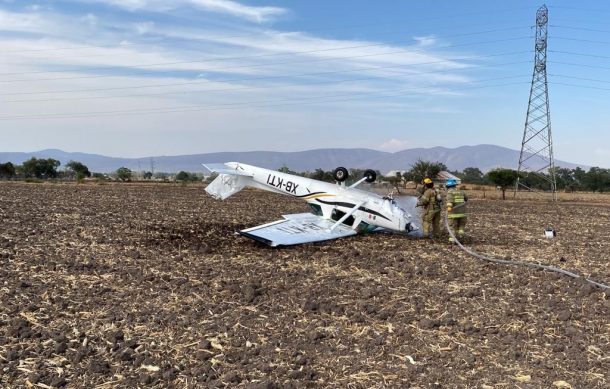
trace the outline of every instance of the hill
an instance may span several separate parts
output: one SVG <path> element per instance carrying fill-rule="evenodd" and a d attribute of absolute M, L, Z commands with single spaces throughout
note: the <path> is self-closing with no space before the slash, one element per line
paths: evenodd
<path fill-rule="evenodd" d="M 95 172 L 111 172 L 123 166 L 135 170 L 150 170 L 152 157 L 156 171 L 177 172 L 182 170 L 195 172 L 203 170 L 202 163 L 212 163 L 236 161 L 272 169 L 287 166 L 294 171 L 312 171 L 318 168 L 331 170 L 338 166 L 344 166 L 348 168 L 373 168 L 383 173 L 393 170 L 406 170 L 419 159 L 442 162 L 451 170 L 462 170 L 467 167 L 477 167 L 485 172 L 497 167 L 516 168 L 519 157 L 519 151 L 494 145 L 477 145 L 452 148 L 438 147 L 409 149 L 393 153 L 367 149 L 319 149 L 295 152 L 252 151 L 248 152 L 223 152 L 188 155 L 144 157 L 140 158 L 121 158 L 76 152 L 67 152 L 55 149 L 50 149 L 32 152 L 0 152 L 0 162 L 11 162 L 19 164 L 32 157 L 57 159 L 64 165 L 71 160 L 82 162 Z M 579 164 L 556 160 L 556 165 L 567 168 L 588 167 Z"/>

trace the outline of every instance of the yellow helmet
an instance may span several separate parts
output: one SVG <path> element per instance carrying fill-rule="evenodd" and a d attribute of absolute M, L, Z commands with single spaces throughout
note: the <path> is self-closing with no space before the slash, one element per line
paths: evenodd
<path fill-rule="evenodd" d="M 433 182 L 430 178 L 426 177 L 425 179 L 424 177 L 423 183 L 426 184 L 431 184 Z"/>

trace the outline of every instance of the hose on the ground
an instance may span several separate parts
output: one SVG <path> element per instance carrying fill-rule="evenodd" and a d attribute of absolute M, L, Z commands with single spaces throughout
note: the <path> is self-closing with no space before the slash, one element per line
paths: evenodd
<path fill-rule="evenodd" d="M 497 264 L 507 265 L 522 266 L 532 268 L 545 270 L 565 275 L 574 278 L 582 278 L 587 282 L 604 289 L 610 289 L 610 285 L 605 284 L 582 276 L 574 272 L 553 266 L 536 263 L 520 260 L 512 260 L 495 258 L 478 253 L 466 247 L 459 241 L 450 227 L 448 215 L 445 212 L 445 225 L 446 229 L 453 240 L 458 246 L 461 249 L 468 254 L 478 259 Z"/>

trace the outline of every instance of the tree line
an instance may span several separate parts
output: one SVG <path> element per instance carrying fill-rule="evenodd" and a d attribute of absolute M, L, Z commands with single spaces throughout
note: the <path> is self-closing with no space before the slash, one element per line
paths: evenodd
<path fill-rule="evenodd" d="M 101 173 L 92 173 L 84 163 L 76 161 L 69 161 L 65 166 L 65 170 L 57 170 L 61 165 L 60 161 L 51 158 L 45 159 L 39 159 L 32 157 L 21 165 L 15 165 L 10 162 L 0 163 L 0 179 L 57 179 L 80 180 L 90 177 L 102 180 L 107 179 L 108 175 Z M 530 188 L 540 190 L 549 190 L 548 172 L 545 179 L 538 174 L 518 173 L 514 170 L 508 169 L 495 169 L 485 174 L 477 167 L 468 167 L 461 171 L 449 171 L 452 174 L 461 179 L 463 183 L 477 185 L 495 185 L 500 187 L 504 190 L 514 184 L 518 178 L 523 185 Z M 558 190 L 606 192 L 610 191 L 610 169 L 593 167 L 586 171 L 579 167 L 572 169 L 557 167 L 555 173 Z M 408 181 L 420 182 L 426 177 L 435 178 L 439 172 L 448 170 L 446 165 L 440 162 L 434 162 L 424 161 L 420 159 L 410 166 L 410 169 L 383 178 L 394 185 Z M 333 172 L 324 170 L 320 168 L 310 172 L 296 172 L 284 166 L 277 171 L 301 176 L 322 181 L 334 182 Z M 172 178 L 180 182 L 192 182 L 204 180 L 203 174 L 181 171 Z M 125 167 L 121 167 L 112 174 L 119 181 L 132 181 L 135 175 L 133 171 Z M 169 180 L 170 175 L 166 173 L 160 173 L 144 172 L 140 177 L 146 180 L 154 179 L 165 181 Z M 365 169 L 350 169 L 348 183 L 355 182 L 363 176 Z M 382 177 L 381 173 L 377 171 L 378 177 Z M 209 176 L 206 181 L 211 181 Z"/>
<path fill-rule="evenodd" d="M 606 192 L 610 191 L 610 169 L 606 169 L 597 167 L 592 167 L 587 171 L 579 167 L 573 169 L 556 167 L 554 171 L 557 189 L 571 192 L 578 191 Z M 457 171 L 452 173 L 461 179 L 463 183 L 474 184 L 498 184 L 494 178 L 494 173 L 490 176 L 492 172 L 507 170 L 511 171 L 515 182 L 518 177 L 520 183 L 529 188 L 540 190 L 550 190 L 550 173 L 539 173 L 535 174 L 524 172 L 517 173 L 517 171 L 509 169 L 496 169 L 484 174 L 477 168 L 466 168 L 461 172 Z"/>
<path fill-rule="evenodd" d="M 44 159 L 38 159 L 33 157 L 20 165 L 14 165 L 12 162 L 0 163 L 0 178 L 5 179 L 28 179 L 32 178 L 39 179 L 55 179 L 60 178 L 75 179 L 79 180 L 92 175 L 86 165 L 76 161 L 69 161 L 66 165 L 66 169 L 62 171 L 57 170 L 61 164 L 58 160 L 52 158 Z"/>
<path fill-rule="evenodd" d="M 80 162 L 76 161 L 70 161 L 65 164 L 65 169 L 59 170 L 61 162 L 53 158 L 43 159 L 32 157 L 21 165 L 17 165 L 10 162 L 0 163 L 0 179 L 23 179 L 27 180 L 32 179 L 43 180 L 50 179 L 73 180 L 79 181 L 91 177 L 100 180 L 107 180 L 111 176 L 119 181 L 131 181 L 136 178 L 136 174 L 130 169 L 125 167 L 121 167 L 109 175 L 102 173 L 92 173 L 87 166 Z M 191 173 L 182 171 L 174 176 L 163 172 L 158 172 L 154 174 L 151 172 L 143 172 L 139 178 L 146 180 L 150 180 L 154 178 L 161 181 L 169 181 L 170 177 L 178 181 L 186 182 L 201 181 L 204 175 L 200 173 Z"/>
<path fill-rule="evenodd" d="M 447 171 L 460 179 L 464 184 L 479 185 L 491 185 L 498 186 L 503 190 L 515 185 L 518 178 L 523 185 L 536 190 L 550 190 L 549 174 L 531 174 L 524 172 L 519 173 L 515 170 L 499 168 L 483 173 L 478 167 L 468 167 L 461 171 L 450 171 L 444 163 L 425 161 L 420 159 L 411 165 L 410 169 L 387 176 L 383 176 L 378 172 L 378 176 L 394 185 L 410 181 L 420 184 L 425 177 L 435 178 L 441 171 Z M 555 168 L 555 174 L 558 190 L 606 192 L 610 191 L 610 170 L 597 167 L 593 167 L 586 171 L 578 167 L 574 169 L 562 168 Z M 296 172 L 284 166 L 277 171 L 302 176 L 323 181 L 334 182 L 333 173 L 319 168 L 311 172 Z M 364 173 L 364 169 L 349 169 L 349 182 L 354 182 L 361 178 Z"/>
<path fill-rule="evenodd" d="M 87 166 L 77 161 L 70 161 L 65 165 L 66 169 L 62 171 L 58 170 L 61 163 L 57 160 L 52 158 L 44 159 L 40 159 L 32 157 L 21 165 L 16 165 L 11 162 L 0 163 L 0 179 L 81 179 L 92 176 Z"/>

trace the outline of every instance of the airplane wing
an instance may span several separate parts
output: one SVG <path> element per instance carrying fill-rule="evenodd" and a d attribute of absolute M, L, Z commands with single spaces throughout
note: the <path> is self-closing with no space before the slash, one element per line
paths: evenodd
<path fill-rule="evenodd" d="M 337 226 L 331 230 L 335 222 L 309 213 L 297 214 L 283 215 L 284 219 L 252 228 L 241 230 L 240 234 L 247 237 L 269 245 L 273 247 L 278 246 L 292 245 L 329 240 L 355 235 L 358 233 L 351 228 L 342 224 Z"/>

